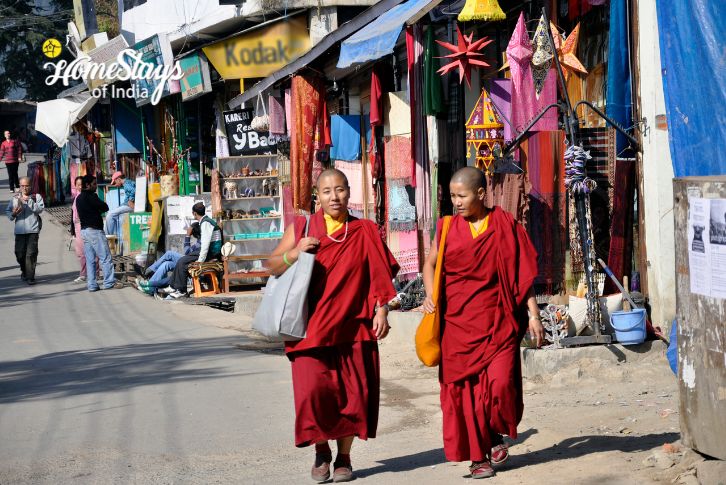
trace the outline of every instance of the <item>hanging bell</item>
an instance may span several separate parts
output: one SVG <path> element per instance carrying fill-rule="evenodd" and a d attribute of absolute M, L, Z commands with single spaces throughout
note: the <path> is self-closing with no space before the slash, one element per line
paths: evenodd
<path fill-rule="evenodd" d="M 458 20 L 462 22 L 474 20 L 493 21 L 506 20 L 506 15 L 499 5 L 497 0 L 466 0 L 466 3 L 458 16 Z"/>

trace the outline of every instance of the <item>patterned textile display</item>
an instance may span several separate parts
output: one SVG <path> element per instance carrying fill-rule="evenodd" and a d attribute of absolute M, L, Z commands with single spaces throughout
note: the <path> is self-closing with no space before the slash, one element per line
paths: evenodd
<path fill-rule="evenodd" d="M 293 77 L 291 97 L 292 105 L 291 157 L 293 193 L 293 209 L 300 213 L 308 213 L 311 209 L 311 193 L 313 181 L 313 163 L 315 159 L 315 151 L 321 148 L 324 139 L 325 121 L 328 115 L 324 111 L 324 84 L 321 79 L 297 75 Z"/>
<path fill-rule="evenodd" d="M 398 179 L 403 180 L 404 185 L 411 185 L 413 174 L 411 170 L 411 166 L 409 162 L 411 158 L 411 139 L 407 136 L 392 136 L 384 138 L 385 176 L 387 180 Z"/>
<path fill-rule="evenodd" d="M 614 201 L 608 260 L 608 265 L 618 279 L 622 282 L 623 276 L 630 276 L 632 268 L 633 234 L 634 202 L 635 184 L 636 180 L 635 173 L 635 159 L 618 159 L 616 163 L 615 178 L 615 189 L 616 197 Z M 605 285 L 604 294 L 616 293 L 618 290 L 609 278 Z"/>
<path fill-rule="evenodd" d="M 564 181 L 564 131 L 559 131 L 535 133 L 522 143 L 522 165 L 526 170 L 531 186 L 529 206 L 529 220 L 528 231 L 538 254 L 538 262 L 539 274 L 536 282 L 547 285 L 549 291 L 556 291 L 564 280 L 564 268 L 566 245 L 566 207 Z"/>
<path fill-rule="evenodd" d="M 387 243 L 388 246 L 401 268 L 397 276 L 412 275 L 416 275 L 419 271 L 419 263 L 418 238 L 416 230 L 408 231 L 400 231 L 390 230 L 389 233 Z"/>
<path fill-rule="evenodd" d="M 541 80 L 541 89 L 538 97 L 535 92 L 535 84 L 532 64 L 535 51 L 530 40 L 527 32 L 523 13 L 521 13 L 506 51 L 510 66 L 512 83 L 511 108 L 511 125 L 513 137 L 520 133 L 539 112 L 546 106 L 556 101 L 556 79 L 554 70 L 543 71 L 540 64 L 539 74 L 546 74 Z M 549 131 L 557 129 L 557 109 L 551 109 L 530 129 L 534 131 Z M 540 61 L 544 61 L 547 52 L 542 52 L 539 57 Z"/>
<path fill-rule="evenodd" d="M 348 162 L 340 160 L 335 160 L 335 168 L 343 172 L 348 179 L 350 188 L 349 208 L 356 211 L 364 211 L 364 182 L 362 168 L 362 164 L 360 161 L 352 162 Z M 368 190 L 368 203 L 372 204 L 373 202 L 371 190 Z"/>
<path fill-rule="evenodd" d="M 614 205 L 615 163 L 616 155 L 615 138 L 615 130 L 611 128 L 585 128 L 579 130 L 579 138 L 585 150 L 589 151 L 592 159 L 588 161 L 586 168 L 588 176 L 596 182 L 597 186 L 590 194 L 590 202 L 593 226 L 593 236 L 597 256 L 607 262 L 610 244 L 611 217 Z"/>
<path fill-rule="evenodd" d="M 291 89 L 286 89 L 284 93 L 285 122 L 286 126 L 286 131 L 289 137 L 292 132 L 292 124 L 293 120 L 292 113 L 292 94 Z"/>
<path fill-rule="evenodd" d="M 415 195 L 415 204 L 417 215 L 418 228 L 426 233 L 432 230 L 434 226 L 431 208 L 431 172 L 428 147 L 428 132 L 422 103 L 418 102 L 423 92 L 423 30 L 419 23 L 407 29 L 407 46 L 409 54 L 409 69 L 409 89 L 411 93 L 412 138 L 413 146 L 412 153 L 415 164 L 415 173 L 412 185 L 416 188 Z M 424 250 L 430 245 L 430 240 L 427 236 L 424 240 Z"/>
<path fill-rule="evenodd" d="M 529 194 L 531 190 L 528 179 L 524 173 L 515 174 L 501 173 L 495 173 L 486 176 L 487 183 L 486 204 L 490 207 L 496 205 L 508 212 L 519 222 L 523 224 L 526 228 L 529 224 L 528 216 L 529 206 Z"/>
<path fill-rule="evenodd" d="M 272 95 L 268 97 L 270 125 L 269 130 L 270 134 L 284 135 L 286 132 L 284 101 L 277 97 Z"/>
<path fill-rule="evenodd" d="M 207 271 L 224 272 L 224 266 L 222 262 L 216 261 L 210 261 L 201 263 L 197 262 L 193 262 L 189 265 L 188 270 L 190 276 L 194 278 Z"/>

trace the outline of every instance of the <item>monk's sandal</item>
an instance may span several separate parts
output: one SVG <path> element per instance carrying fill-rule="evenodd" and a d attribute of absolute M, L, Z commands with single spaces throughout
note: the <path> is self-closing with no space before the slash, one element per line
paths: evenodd
<path fill-rule="evenodd" d="M 342 465 L 334 465 L 333 481 L 334 483 L 347 482 L 352 481 L 354 477 L 351 464 L 346 464 Z"/>
<path fill-rule="evenodd" d="M 495 446 L 491 449 L 491 465 L 496 467 L 503 465 L 507 461 L 509 457 L 508 448 L 507 444 L 502 443 L 502 444 Z"/>
<path fill-rule="evenodd" d="M 470 467 L 471 478 L 476 479 L 480 479 L 492 477 L 495 475 L 495 472 L 491 465 L 488 461 L 484 461 L 477 463 L 473 463 Z"/>
<path fill-rule="evenodd" d="M 323 483 L 330 479 L 330 464 L 332 461 L 332 456 L 329 454 L 316 454 L 315 462 L 311 470 L 311 479 L 319 483 Z"/>

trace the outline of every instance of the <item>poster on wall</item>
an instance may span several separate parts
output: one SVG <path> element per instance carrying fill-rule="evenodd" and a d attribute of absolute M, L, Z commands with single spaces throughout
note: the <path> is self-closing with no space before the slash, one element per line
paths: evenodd
<path fill-rule="evenodd" d="M 711 199 L 692 197 L 689 201 L 688 226 L 688 250 L 691 292 L 715 298 L 726 299 L 726 199 Z"/>
<path fill-rule="evenodd" d="M 251 108 L 242 108 L 224 112 L 224 118 L 228 144 L 229 148 L 229 156 L 239 156 L 271 154 L 276 153 L 276 146 L 278 137 L 267 132 L 254 131 L 251 126 L 251 122 L 254 116 L 254 110 Z"/>

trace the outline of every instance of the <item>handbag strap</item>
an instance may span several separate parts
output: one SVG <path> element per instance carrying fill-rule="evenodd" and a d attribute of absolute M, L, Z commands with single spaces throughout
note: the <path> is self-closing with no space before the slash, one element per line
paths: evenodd
<path fill-rule="evenodd" d="M 265 116 L 267 116 L 266 106 L 265 105 L 264 100 L 261 93 L 258 93 L 257 103 L 256 110 L 257 108 L 256 116 L 260 116 L 259 111 L 259 107 L 261 103 L 262 106 L 262 110 Z"/>
<path fill-rule="evenodd" d="M 445 216 L 443 220 L 442 228 L 439 245 L 434 277 L 434 284 L 432 297 L 434 304 L 438 304 L 440 292 L 443 264 L 443 259 L 445 248 L 445 244 L 452 220 L 452 216 Z"/>

